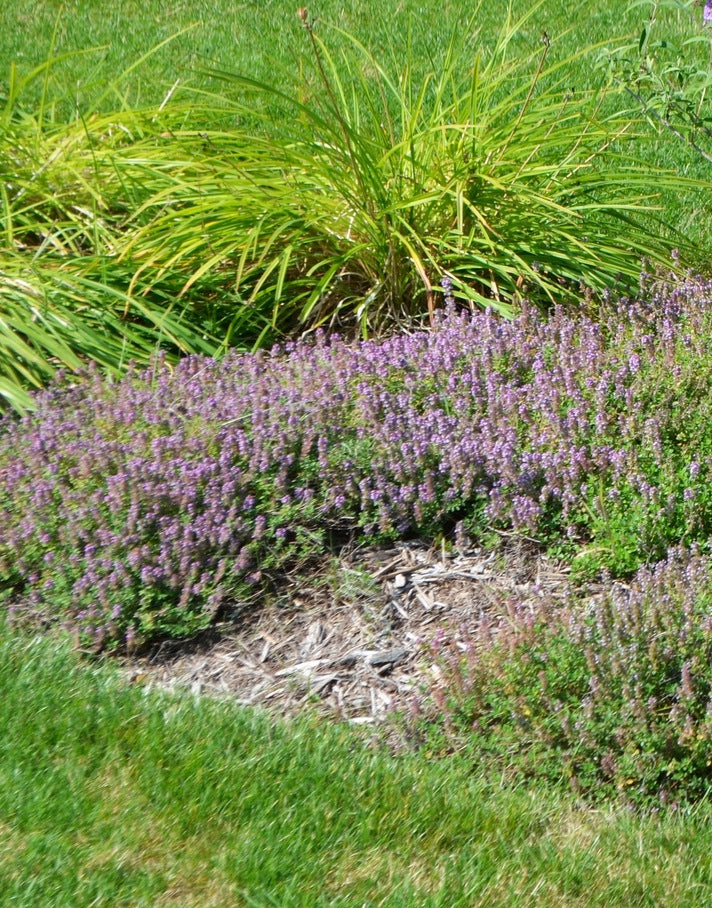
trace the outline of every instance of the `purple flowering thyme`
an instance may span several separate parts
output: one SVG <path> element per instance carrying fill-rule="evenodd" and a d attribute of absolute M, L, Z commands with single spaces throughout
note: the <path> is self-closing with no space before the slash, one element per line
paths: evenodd
<path fill-rule="evenodd" d="M 440 533 L 460 524 L 472 536 L 498 527 L 549 540 L 587 541 L 612 570 L 626 571 L 662 556 L 670 542 L 707 538 L 712 532 L 712 433 L 709 406 L 712 284 L 692 282 L 639 303 L 623 301 L 604 309 L 595 320 L 557 309 L 546 317 L 528 307 L 512 322 L 487 312 L 441 314 L 432 330 L 361 343 L 321 337 L 257 355 L 231 353 L 221 360 L 187 357 L 173 370 L 159 367 L 112 383 L 93 373 L 75 388 L 55 388 L 39 397 L 37 412 L 0 428 L 0 584 L 42 615 L 66 618 L 100 646 L 159 635 L 189 633 L 237 606 L 256 587 L 333 541 L 358 534 L 369 537 Z"/>
<path fill-rule="evenodd" d="M 437 727 L 455 738 L 474 739 L 485 753 L 506 755 L 505 765 L 517 767 L 525 777 L 552 774 L 569 781 L 576 792 L 595 799 L 613 793 L 635 803 L 694 800 L 709 795 L 712 728 L 712 667 L 709 656 L 712 645 L 712 568 L 709 557 L 673 548 L 666 559 L 648 569 L 641 569 L 629 584 L 616 586 L 586 601 L 557 602 L 544 595 L 534 603 L 510 601 L 506 617 L 475 628 L 457 648 L 447 634 L 440 636 L 432 655 L 442 663 L 444 681 L 438 681 L 430 700 L 449 720 Z"/>

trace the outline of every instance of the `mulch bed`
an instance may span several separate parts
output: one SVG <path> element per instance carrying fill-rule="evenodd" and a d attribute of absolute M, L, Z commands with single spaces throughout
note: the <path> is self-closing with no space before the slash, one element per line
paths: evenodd
<path fill-rule="evenodd" d="M 420 691 L 438 681 L 441 669 L 432 649 L 433 641 L 445 639 L 449 647 L 464 648 L 467 632 L 487 615 L 489 623 L 505 620 L 513 605 L 534 607 L 538 597 L 565 601 L 572 591 L 566 567 L 551 560 L 525 539 L 506 539 L 498 551 L 445 551 L 417 541 L 388 546 L 356 548 L 325 560 L 306 576 L 293 577 L 283 596 L 250 606 L 236 622 L 223 624 L 194 642 L 166 642 L 141 657 L 124 660 L 124 669 L 132 683 L 227 697 L 242 705 L 265 708 L 288 717 L 306 709 L 357 725 L 377 725 L 395 712 L 406 710 Z"/>

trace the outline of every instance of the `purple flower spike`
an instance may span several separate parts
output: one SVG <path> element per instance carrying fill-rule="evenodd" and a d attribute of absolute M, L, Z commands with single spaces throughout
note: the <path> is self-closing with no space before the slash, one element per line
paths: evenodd
<path fill-rule="evenodd" d="M 444 275 L 441 281 L 441 285 L 444 295 L 444 300 L 446 307 L 453 307 L 455 300 L 452 290 L 453 286 L 450 276 Z M 708 1 L 712 3 L 712 0 Z"/>
<path fill-rule="evenodd" d="M 705 24 L 712 24 L 712 0 L 707 0 L 704 7 L 703 18 Z"/>

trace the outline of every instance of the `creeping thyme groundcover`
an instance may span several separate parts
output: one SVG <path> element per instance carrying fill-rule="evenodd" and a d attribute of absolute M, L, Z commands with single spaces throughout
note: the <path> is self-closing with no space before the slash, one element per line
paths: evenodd
<path fill-rule="evenodd" d="M 690 280 L 682 285 L 648 291 L 638 300 L 610 300 L 592 318 L 558 309 L 546 316 L 527 308 L 512 322 L 487 312 L 444 314 L 431 330 L 362 343 L 318 336 L 256 355 L 230 353 L 220 360 L 191 356 L 172 369 L 162 363 L 114 382 L 91 373 L 76 385 L 66 380 L 39 397 L 35 413 L 0 423 L 0 584 L 13 608 L 19 604 L 48 619 L 66 621 L 97 646 L 119 647 L 160 634 L 182 635 L 197 630 L 302 559 L 346 538 L 450 533 L 457 524 L 476 537 L 498 528 L 520 531 L 564 552 L 578 552 L 578 570 L 608 569 L 621 575 L 663 557 L 669 545 L 706 540 L 712 523 L 711 283 Z"/>

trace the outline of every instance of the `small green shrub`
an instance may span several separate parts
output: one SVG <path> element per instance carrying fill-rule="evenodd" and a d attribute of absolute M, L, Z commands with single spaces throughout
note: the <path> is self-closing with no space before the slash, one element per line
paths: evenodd
<path fill-rule="evenodd" d="M 621 44 L 604 55 L 604 61 L 613 82 L 629 97 L 633 99 L 656 132 L 674 137 L 674 141 L 683 143 L 704 161 L 712 162 L 712 112 L 708 98 L 712 82 L 709 27 L 712 22 L 712 13 L 707 3 L 703 13 L 697 0 L 643 0 L 631 4 L 629 9 L 642 8 L 644 16 L 641 30 L 633 41 Z"/>

